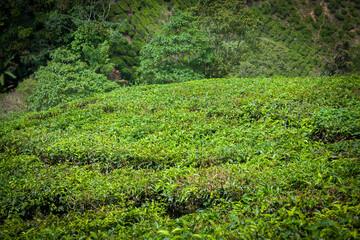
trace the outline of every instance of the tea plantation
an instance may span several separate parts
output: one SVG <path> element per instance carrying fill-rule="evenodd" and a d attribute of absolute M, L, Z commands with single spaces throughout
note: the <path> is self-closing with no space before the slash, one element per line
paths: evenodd
<path fill-rule="evenodd" d="M 360 235 L 360 78 L 356 76 L 342 77 L 226 79 L 213 79 L 174 84 L 141 86 L 120 88 L 111 92 L 64 104 L 47 111 L 28 113 L 1 120 L 0 133 L 0 239 L 300 239 L 358 239 Z"/>

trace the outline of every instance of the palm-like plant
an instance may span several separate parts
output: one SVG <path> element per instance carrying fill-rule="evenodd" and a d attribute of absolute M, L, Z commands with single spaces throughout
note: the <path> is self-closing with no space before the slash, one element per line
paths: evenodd
<path fill-rule="evenodd" d="M 5 60 L 6 61 L 0 62 L 0 88 L 4 88 L 6 82 L 5 81 L 5 77 L 8 76 L 14 79 L 16 79 L 16 77 L 9 69 L 9 65 L 11 61 L 14 57 L 16 55 L 12 55 Z"/>

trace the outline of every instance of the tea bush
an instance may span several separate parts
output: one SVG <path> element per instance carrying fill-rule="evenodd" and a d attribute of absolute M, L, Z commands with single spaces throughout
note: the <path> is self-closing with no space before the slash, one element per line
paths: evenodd
<path fill-rule="evenodd" d="M 141 86 L 117 89 L 109 93 L 96 95 L 62 104 L 47 111 L 28 113 L 6 119 L 0 127 L 0 239 L 31 238 L 77 239 L 82 238 L 107 239 L 241 239 L 266 238 L 357 239 L 360 225 L 360 189 L 359 100 L 360 78 L 356 76 L 342 77 L 226 79 L 210 79 L 176 84 Z"/>
<path fill-rule="evenodd" d="M 342 140 L 354 139 L 358 139 L 360 136 L 360 121 L 359 123 L 360 115 L 360 108 L 358 107 L 353 110 L 341 109 L 321 110 L 315 117 L 315 126 L 314 137 L 319 140 L 326 142 L 330 142 Z"/>

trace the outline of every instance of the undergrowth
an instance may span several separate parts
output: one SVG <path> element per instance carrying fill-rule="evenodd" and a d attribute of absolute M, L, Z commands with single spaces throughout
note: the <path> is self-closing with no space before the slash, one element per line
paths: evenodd
<path fill-rule="evenodd" d="M 3 120 L 0 129 L 1 160 L 0 165 L 0 239 L 29 239 L 79 239 L 83 238 L 100 239 L 264 239 L 268 238 L 355 239 L 359 237 L 360 189 L 359 143 L 360 121 L 359 76 L 346 77 L 226 79 L 212 79 L 176 84 L 118 88 L 112 92 L 64 104 L 46 111 L 27 113 Z"/>

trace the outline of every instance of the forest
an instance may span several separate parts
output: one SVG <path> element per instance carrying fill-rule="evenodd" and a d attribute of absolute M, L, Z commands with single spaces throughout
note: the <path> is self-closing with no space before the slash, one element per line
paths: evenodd
<path fill-rule="evenodd" d="M 359 239 L 360 231 L 360 0 L 118 0 L 3 0 L 0 6 L 0 239 L 317 239 Z"/>

